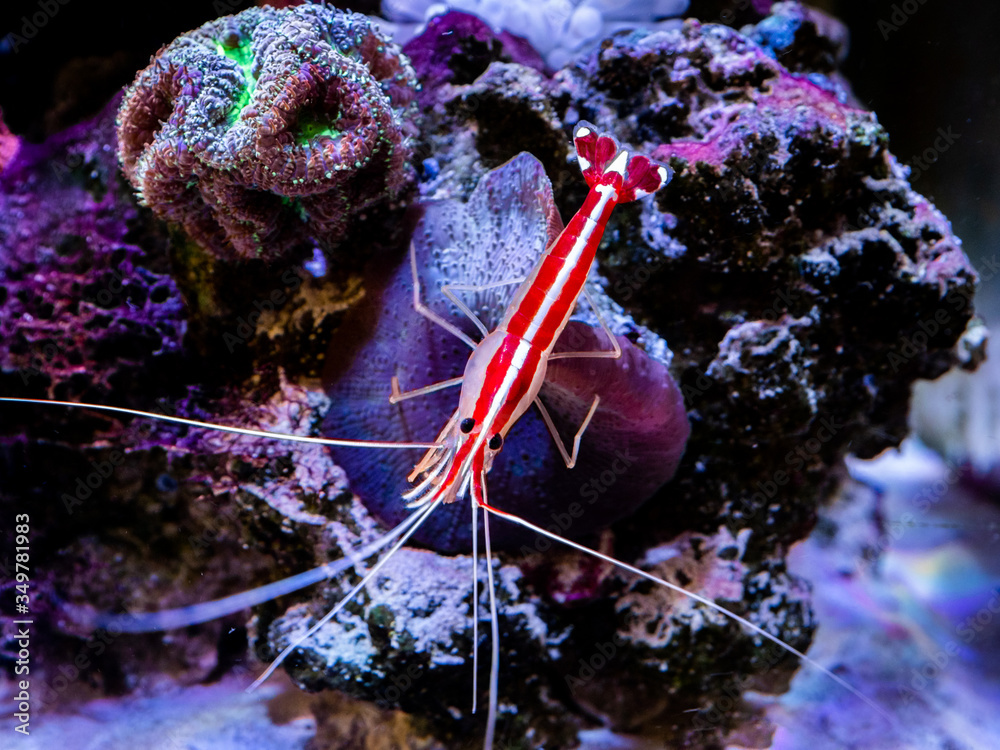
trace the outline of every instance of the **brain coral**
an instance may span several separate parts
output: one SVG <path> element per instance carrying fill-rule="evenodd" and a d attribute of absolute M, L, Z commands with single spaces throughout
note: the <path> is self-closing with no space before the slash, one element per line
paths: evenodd
<path fill-rule="evenodd" d="M 127 92 L 118 117 L 119 157 L 125 173 L 145 203 L 163 218 L 181 225 L 198 243 L 227 258 L 272 260 L 307 236 L 326 244 L 337 243 L 355 215 L 375 202 L 398 195 L 409 175 L 404 115 L 418 87 L 407 59 L 363 16 L 313 4 L 283 9 L 255 8 L 208 23 L 164 46 Z"/>

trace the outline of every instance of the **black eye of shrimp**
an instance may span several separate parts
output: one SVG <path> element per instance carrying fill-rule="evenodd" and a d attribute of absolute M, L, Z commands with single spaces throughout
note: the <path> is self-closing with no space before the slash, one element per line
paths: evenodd
<path fill-rule="evenodd" d="M 490 449 L 495 451 L 500 449 L 503 443 L 503 437 L 498 433 L 492 436 L 489 441 L 488 446 Z"/>
<path fill-rule="evenodd" d="M 463 419 L 460 425 L 460 431 L 463 433 L 468 434 L 474 429 L 475 425 L 475 421 L 472 417 Z"/>

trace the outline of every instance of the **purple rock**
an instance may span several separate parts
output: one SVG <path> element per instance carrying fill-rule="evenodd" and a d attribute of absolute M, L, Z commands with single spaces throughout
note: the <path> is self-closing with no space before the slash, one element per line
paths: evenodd
<path fill-rule="evenodd" d="M 166 362 L 180 353 L 186 322 L 178 288 L 152 247 L 142 247 L 128 233 L 137 213 L 116 179 L 117 167 L 113 146 L 115 99 L 92 121 L 84 122 L 39 145 L 23 143 L 0 176 L 0 266 L 4 285 L 0 289 L 0 366 L 10 386 L 6 392 L 58 397 L 72 378 L 76 392 L 96 394 L 119 382 L 126 390 L 148 388 L 158 375 L 141 363 L 148 357 Z"/>
<path fill-rule="evenodd" d="M 419 98 L 422 106 L 430 106 L 438 99 L 443 84 L 467 84 L 472 82 L 494 61 L 514 62 L 542 71 L 546 70 L 544 61 L 527 40 L 505 31 L 496 34 L 487 23 L 475 16 L 458 11 L 451 11 L 431 19 L 422 33 L 408 42 L 402 49 L 412 62 L 422 86 Z"/>

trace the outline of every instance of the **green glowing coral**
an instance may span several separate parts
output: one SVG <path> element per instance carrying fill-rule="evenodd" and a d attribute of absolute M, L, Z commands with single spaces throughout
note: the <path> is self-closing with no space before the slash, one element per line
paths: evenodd
<path fill-rule="evenodd" d="M 180 224 L 199 243 L 224 257 L 275 259 L 307 237 L 331 246 L 341 239 L 355 214 L 377 202 L 396 197 L 410 179 L 405 119 L 418 87 L 407 58 L 363 16 L 315 4 L 284 9 L 256 8 L 211 22 L 174 40 L 160 51 L 127 92 L 118 116 L 119 157 L 125 174 L 139 193 L 140 199 L 164 219 Z"/>

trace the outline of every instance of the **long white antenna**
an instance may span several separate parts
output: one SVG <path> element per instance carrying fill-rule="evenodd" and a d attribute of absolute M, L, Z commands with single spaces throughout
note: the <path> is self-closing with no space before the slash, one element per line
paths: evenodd
<path fill-rule="evenodd" d="M 484 511 L 484 531 L 491 617 L 491 663 L 489 693 L 489 703 L 486 734 L 484 740 L 484 750 L 492 750 L 497 718 L 498 698 L 499 660 L 499 628 L 492 560 L 489 514 Z M 486 494 L 485 472 L 481 472 L 479 484 L 483 493 L 482 508 L 488 509 Z"/>
<path fill-rule="evenodd" d="M 473 495 L 469 497 L 472 513 L 472 556 L 473 560 L 472 587 L 473 617 L 473 638 L 472 645 L 473 655 L 472 708 L 471 713 L 476 714 L 478 702 L 478 648 L 479 644 L 478 629 L 478 506 Z"/>
<path fill-rule="evenodd" d="M 112 406 L 84 403 L 49 400 L 0 397 L 0 402 L 40 404 L 103 411 L 158 420 L 211 430 L 258 437 L 313 444 L 346 447 L 399 449 L 425 449 L 441 446 L 437 443 L 350 440 L 302 436 L 214 424 L 157 413 Z"/>
<path fill-rule="evenodd" d="M 317 632 L 337 614 L 369 582 L 406 542 L 442 501 L 438 497 L 425 508 L 414 514 L 418 519 L 394 545 L 385 556 L 376 563 L 364 578 L 322 618 L 303 635 L 297 638 L 287 646 L 257 679 L 245 691 L 251 692 L 261 685 L 292 652 Z"/>
<path fill-rule="evenodd" d="M 565 545 L 670 589 L 704 605 L 720 613 L 743 626 L 755 634 L 767 639 L 824 674 L 868 705 L 891 723 L 893 717 L 877 704 L 840 677 L 792 646 L 758 626 L 715 602 L 659 577 L 585 546 L 560 536 L 533 524 L 517 516 L 484 504 L 484 509 L 491 513 L 508 520 Z"/>

